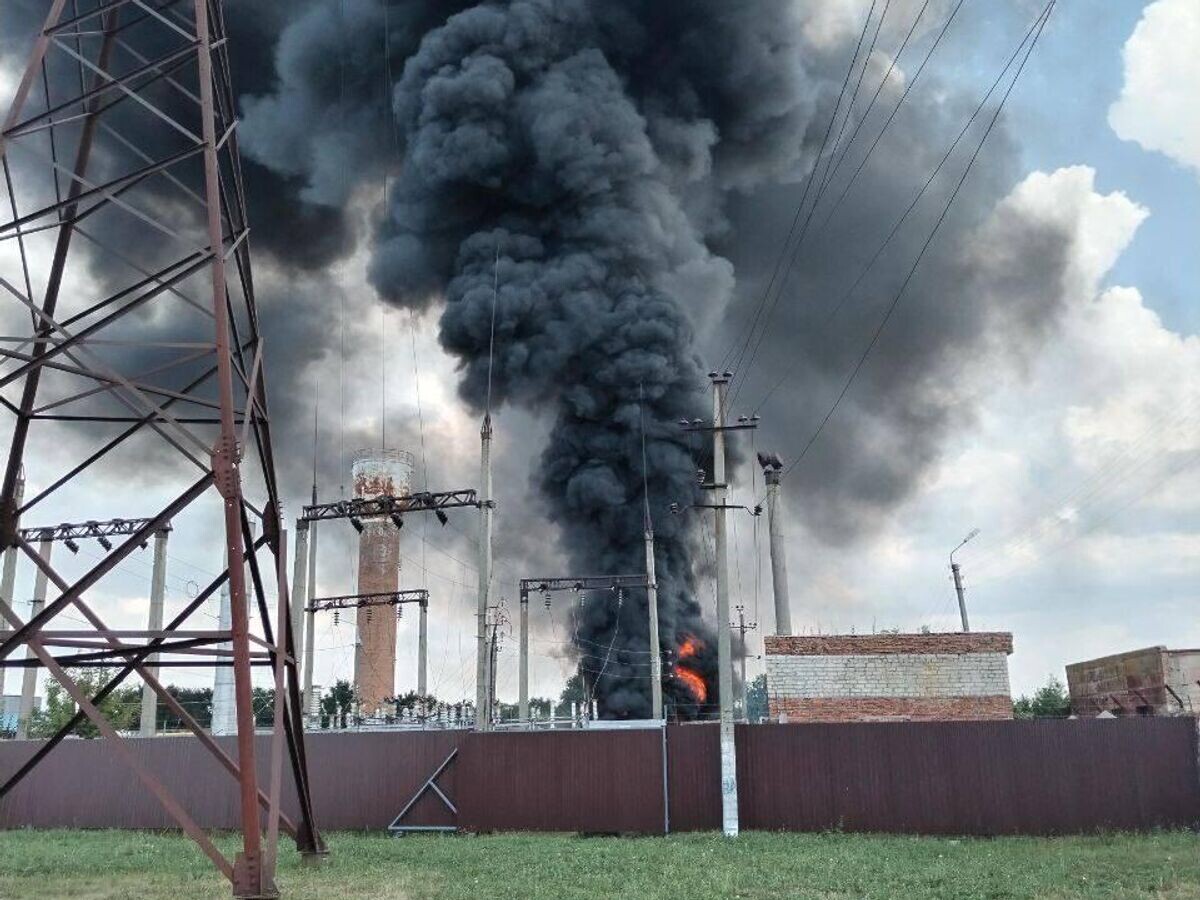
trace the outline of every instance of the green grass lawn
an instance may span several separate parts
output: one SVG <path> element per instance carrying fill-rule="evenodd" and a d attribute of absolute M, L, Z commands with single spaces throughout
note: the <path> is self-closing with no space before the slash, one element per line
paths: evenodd
<path fill-rule="evenodd" d="M 712 834 L 655 838 L 585 838 L 567 835 L 417 836 L 402 838 L 342 833 L 327 836 L 333 856 L 319 869 L 301 868 L 294 852 L 283 853 L 278 881 L 285 898 L 460 900 L 627 897 L 642 900 L 707 900 L 711 898 L 1071 898 L 1200 898 L 1200 841 L 1195 834 L 1174 832 L 1140 836 L 1126 835 L 1060 838 L 948 839 L 831 834 L 821 835 L 750 833 L 731 841 Z M 0 899 L 39 898 L 171 900 L 228 897 L 229 889 L 198 850 L 181 836 L 137 832 L 0 831 Z M 233 850 L 228 836 L 221 838 L 222 849 Z"/>

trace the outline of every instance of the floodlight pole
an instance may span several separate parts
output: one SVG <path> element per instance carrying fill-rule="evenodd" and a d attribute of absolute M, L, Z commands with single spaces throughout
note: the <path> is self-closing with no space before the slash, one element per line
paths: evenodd
<path fill-rule="evenodd" d="M 960 566 L 954 559 L 954 554 L 980 533 L 978 529 L 974 529 L 950 552 L 950 566 L 958 602 L 963 633 L 970 631 L 965 599 L 965 591 L 962 579 Z"/>
<path fill-rule="evenodd" d="M 291 604 L 290 614 L 296 647 L 305 646 L 305 659 L 296 661 L 307 669 L 307 640 L 305 636 L 305 608 L 308 604 L 308 584 L 310 524 L 301 518 L 296 521 L 295 556 L 290 600 Z M 302 720 L 307 717 L 307 697 L 308 693 L 307 688 L 302 696 L 301 707 Z"/>
<path fill-rule="evenodd" d="M 480 503 L 477 626 L 476 730 L 485 731 L 490 729 L 489 701 L 491 690 L 488 682 L 492 674 L 489 658 L 487 617 L 490 600 L 492 561 L 492 487 L 491 444 L 493 431 L 489 412 L 484 418 L 481 428 L 481 466 Z"/>

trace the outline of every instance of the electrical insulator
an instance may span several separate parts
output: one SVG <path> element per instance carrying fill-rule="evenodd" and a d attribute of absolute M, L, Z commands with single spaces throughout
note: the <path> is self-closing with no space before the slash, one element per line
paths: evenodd
<path fill-rule="evenodd" d="M 372 609 L 368 606 L 365 611 L 365 617 L 368 624 L 371 622 L 372 616 Z"/>
<path fill-rule="evenodd" d="M 545 608 L 549 611 L 551 608 L 552 601 L 551 594 L 548 590 L 544 595 L 544 602 Z"/>
<path fill-rule="evenodd" d="M 334 610 L 333 619 L 333 625 L 338 626 L 340 622 L 340 610 Z"/>
<path fill-rule="evenodd" d="M 403 612 L 403 606 L 400 604 L 396 604 L 396 617 L 397 621 L 401 620 Z"/>
<path fill-rule="evenodd" d="M 624 596 L 624 592 L 623 588 L 619 588 L 617 592 L 618 608 L 622 607 Z"/>

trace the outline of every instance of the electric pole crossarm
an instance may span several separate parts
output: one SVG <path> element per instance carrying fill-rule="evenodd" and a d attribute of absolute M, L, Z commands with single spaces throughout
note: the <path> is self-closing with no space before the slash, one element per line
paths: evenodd
<path fill-rule="evenodd" d="M 421 492 L 399 497 L 384 496 L 373 498 L 358 498 L 323 504 L 315 504 L 304 507 L 301 521 L 310 522 L 343 519 L 379 517 L 419 512 L 437 512 L 454 508 L 478 508 L 482 505 L 474 489 L 442 492 Z"/>
<path fill-rule="evenodd" d="M 399 605 L 409 603 L 417 603 L 424 607 L 429 604 L 429 592 L 425 589 L 414 589 L 395 592 L 357 594 L 315 599 L 305 608 L 309 611 L 316 612 L 339 609 L 358 608 L 386 605 Z"/>
<path fill-rule="evenodd" d="M 527 597 L 531 593 L 538 593 L 594 590 L 649 587 L 647 574 L 633 575 L 557 577 L 547 578 L 529 578 L 520 580 L 520 592 L 522 597 Z"/>
<path fill-rule="evenodd" d="M 80 540 L 132 535 L 142 531 L 153 521 L 148 518 L 126 519 L 117 518 L 102 522 L 92 521 L 78 524 L 66 523 L 48 527 L 33 527 L 21 529 L 18 533 L 23 540 L 30 542 Z M 171 530 L 168 524 L 157 530 L 166 531 Z"/>

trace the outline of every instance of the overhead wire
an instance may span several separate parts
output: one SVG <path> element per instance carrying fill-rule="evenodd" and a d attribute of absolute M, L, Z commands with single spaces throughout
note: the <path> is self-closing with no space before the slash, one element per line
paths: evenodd
<path fill-rule="evenodd" d="M 1038 41 L 1057 0 L 1049 0 L 1039 17 L 1031 40 L 1027 37 L 1023 43 L 1029 43 L 1023 58 L 955 187 L 907 274 L 893 298 L 866 348 L 860 356 L 836 399 L 798 457 L 789 464 L 783 473 L 785 477 L 801 463 L 835 413 L 866 362 L 899 304 L 921 261 L 945 220 L 948 213 L 979 156 Z"/>
<path fill-rule="evenodd" d="M 742 360 L 743 356 L 738 359 L 737 367 L 739 379 L 735 386 L 731 402 L 736 400 L 740 394 L 741 390 L 748 381 L 748 375 L 757 358 L 769 329 L 770 318 L 777 307 L 807 237 L 812 219 L 828 185 L 832 180 L 832 175 L 828 182 L 822 185 L 814 199 L 788 260 L 774 297 L 767 309 L 761 328 L 757 332 L 758 336 L 748 362 L 743 365 Z M 954 20 L 965 0 L 958 0 L 957 4 L 951 11 L 937 37 L 930 47 L 912 79 L 906 84 L 906 88 L 857 169 L 851 176 L 843 192 L 842 198 L 857 179 L 882 137 L 886 133 L 897 113 L 905 101 L 926 65 L 932 57 L 949 27 Z M 890 74 L 917 25 L 928 4 L 926 3 L 919 11 L 899 50 L 895 55 L 891 64 L 881 80 L 879 87 L 860 123 L 860 127 L 870 109 Z M 857 127 L 844 148 L 848 151 L 859 131 Z M 832 212 L 821 224 L 818 233 L 824 231 L 832 215 Z M 814 165 L 814 173 L 824 152 L 824 143 Z M 785 243 L 781 260 L 786 256 L 791 232 L 789 232 L 789 241 Z M 853 59 L 848 74 L 853 71 L 857 54 L 857 47 L 854 61 Z M 870 21 L 870 13 L 864 25 L 863 36 Z M 870 59 L 864 59 L 863 72 Z M 771 287 L 775 285 L 776 279 L 773 273 Z M 753 338 L 753 332 L 747 338 L 747 342 Z M 834 209 L 840 204 L 840 198 Z M 764 293 L 764 303 L 767 298 Z M 807 196 L 807 187 L 804 195 Z M 802 197 L 802 209 L 804 201 Z M 860 34 L 860 45 L 862 39 Z"/>
<path fill-rule="evenodd" d="M 837 315 L 875 265 L 936 179 L 1007 74 L 1038 25 L 1039 18 L 1030 27 L 954 139 L 948 147 L 902 214 L 894 223 L 884 239 L 850 285 L 826 315 L 818 327 L 819 332 L 823 332 Z M 754 413 L 758 413 L 779 389 L 799 368 L 801 361 L 795 360 L 755 406 Z"/>
<path fill-rule="evenodd" d="M 847 87 L 855 67 L 859 52 L 869 26 L 871 15 L 878 0 L 872 0 L 871 10 L 866 18 L 834 107 L 832 111 L 817 155 L 805 181 L 805 188 L 778 256 L 767 286 L 759 300 L 753 317 L 726 352 L 722 359 L 721 368 L 727 371 L 731 365 L 738 367 L 757 331 L 759 322 L 778 277 L 807 203 L 808 197 L 816 177 L 816 171 L 823 156 Z M 741 344 L 741 350 L 736 349 Z"/>

